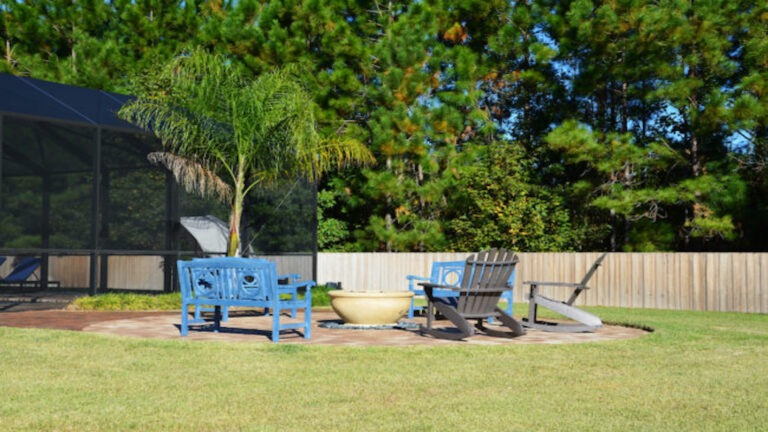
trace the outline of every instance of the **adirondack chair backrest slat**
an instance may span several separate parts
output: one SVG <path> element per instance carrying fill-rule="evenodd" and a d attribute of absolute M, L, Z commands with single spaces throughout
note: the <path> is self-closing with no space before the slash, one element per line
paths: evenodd
<path fill-rule="evenodd" d="M 457 310 L 461 313 L 470 315 L 481 314 L 488 314 L 494 311 L 500 299 L 502 293 L 508 288 L 507 283 L 514 270 L 518 258 L 510 251 L 493 249 L 489 251 L 482 251 L 475 256 L 471 256 L 467 258 L 457 305 Z"/>
<path fill-rule="evenodd" d="M 581 285 L 586 286 L 589 281 L 598 269 L 605 257 L 606 257 L 607 253 L 602 253 L 599 257 L 593 264 L 585 275 L 580 284 Z"/>

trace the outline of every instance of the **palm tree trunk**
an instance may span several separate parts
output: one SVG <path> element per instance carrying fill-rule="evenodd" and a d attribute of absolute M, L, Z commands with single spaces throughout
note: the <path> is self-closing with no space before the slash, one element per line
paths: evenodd
<path fill-rule="evenodd" d="M 231 210 L 229 236 L 227 256 L 241 256 L 240 243 L 240 227 L 243 208 L 245 195 L 244 196 L 245 182 L 245 164 L 242 159 L 238 164 L 233 198 Z"/>

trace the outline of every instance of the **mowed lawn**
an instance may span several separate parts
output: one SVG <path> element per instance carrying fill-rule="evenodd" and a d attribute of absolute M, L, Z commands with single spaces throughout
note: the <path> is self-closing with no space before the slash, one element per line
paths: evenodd
<path fill-rule="evenodd" d="M 751 431 L 768 430 L 768 315 L 605 308 L 590 308 L 608 322 L 648 326 L 655 331 L 635 340 L 559 345 L 452 346 L 448 347 L 420 346 L 387 348 L 144 340 L 75 332 L 0 327 L 0 430 L 32 430 L 142 430 L 230 431 L 238 430 L 311 431 L 426 431 Z"/>

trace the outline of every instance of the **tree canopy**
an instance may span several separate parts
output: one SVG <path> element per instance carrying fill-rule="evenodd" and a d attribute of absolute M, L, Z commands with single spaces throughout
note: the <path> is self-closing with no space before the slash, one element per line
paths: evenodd
<path fill-rule="evenodd" d="M 247 77 L 290 66 L 299 73 L 311 98 L 320 136 L 360 141 L 375 155 L 376 163 L 363 168 L 350 168 L 324 178 L 320 190 L 320 243 L 325 250 L 403 251 L 470 250 L 496 246 L 525 250 L 766 250 L 768 238 L 762 225 L 768 214 L 768 126 L 768 3 L 747 1 L 541 0 L 514 2 L 491 0 L 366 2 L 298 0 L 181 1 L 177 0 L 109 1 L 81 2 L 2 2 L 0 28 L 3 41 L 0 71 L 109 90 L 128 91 L 130 77 L 196 46 L 224 56 Z"/>

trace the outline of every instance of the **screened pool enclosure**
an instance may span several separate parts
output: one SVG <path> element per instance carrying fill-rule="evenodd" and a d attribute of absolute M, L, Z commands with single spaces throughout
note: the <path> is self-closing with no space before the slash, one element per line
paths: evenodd
<path fill-rule="evenodd" d="M 175 289 L 175 261 L 180 258 L 214 254 L 218 251 L 204 250 L 180 221 L 182 217 L 212 216 L 228 221 L 228 209 L 219 203 L 199 198 L 180 190 L 169 172 L 147 162 L 146 154 L 159 148 L 159 144 L 152 136 L 117 118 L 115 114 L 129 96 L 0 74 L 0 255 L 7 258 L 0 267 L 0 277 L 5 278 L 23 257 L 41 257 L 40 266 L 29 279 L 40 288 L 86 289 L 91 293 L 110 290 L 170 291 Z M 276 190 L 259 191 L 249 196 L 244 217 L 244 242 L 251 254 L 275 260 L 281 273 L 299 273 L 308 278 L 314 278 L 316 250 L 316 212 L 314 186 L 288 180 Z M 0 281 L 0 290 L 14 289 L 13 285 Z"/>

